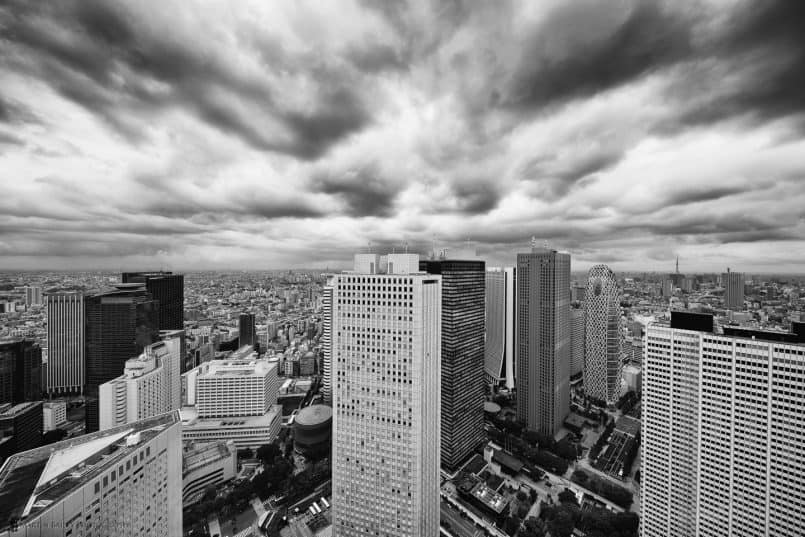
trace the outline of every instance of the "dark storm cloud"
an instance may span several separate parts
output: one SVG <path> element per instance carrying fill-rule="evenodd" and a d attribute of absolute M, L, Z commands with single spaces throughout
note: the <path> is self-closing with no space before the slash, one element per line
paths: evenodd
<path fill-rule="evenodd" d="M 52 4 L 12 2 L 9 8 L 0 13 L 10 43 L 23 47 L 37 59 L 21 67 L 41 75 L 61 94 L 97 114 L 131 140 L 138 136 L 124 116 L 166 105 L 183 106 L 193 111 L 198 117 L 224 131 L 235 135 L 256 149 L 285 153 L 303 159 L 316 159 L 350 133 L 360 130 L 369 122 L 370 116 L 367 107 L 348 79 L 339 79 L 316 67 L 317 99 L 309 110 L 298 110 L 277 105 L 271 83 L 258 77 L 241 75 L 209 51 L 199 50 L 190 43 L 147 32 L 142 25 L 138 26 L 127 6 L 96 2 L 67 2 Z M 233 104 L 234 100 L 245 102 L 287 130 L 290 136 L 270 132 L 260 120 Z M 145 77 L 164 83 L 169 89 L 152 89 L 140 81 Z M 284 63 L 293 63 L 294 59 L 289 57 Z"/>
<path fill-rule="evenodd" d="M 686 205 L 709 201 L 719 200 L 726 197 L 746 192 L 748 189 L 742 186 L 714 186 L 702 185 L 697 188 L 675 192 L 661 200 L 663 206 Z"/>
<path fill-rule="evenodd" d="M 691 126 L 704 126 L 723 119 L 739 116 L 746 116 L 759 123 L 793 114 L 805 112 L 805 71 L 805 3 L 782 0 L 771 0 L 760 3 L 748 2 L 729 18 L 723 29 L 710 36 L 696 52 L 695 61 L 681 67 L 669 88 L 668 95 L 678 101 L 679 112 L 675 118 L 660 126 L 661 130 L 679 131 Z M 805 123 L 799 122 L 798 129 L 805 133 Z"/>
<path fill-rule="evenodd" d="M 452 185 L 452 192 L 456 199 L 457 203 L 457 210 L 462 213 L 471 214 L 487 213 L 496 208 L 502 196 L 501 188 L 484 179 L 480 179 L 470 182 L 466 181 Z"/>
<path fill-rule="evenodd" d="M 0 145 L 25 145 L 24 140 L 12 134 L 0 132 Z"/>
<path fill-rule="evenodd" d="M 666 8 L 658 1 L 634 1 L 624 12 L 607 3 L 587 2 L 560 3 L 536 29 L 525 44 L 525 53 L 514 77 L 512 86 L 503 94 L 500 104 L 507 107 L 540 108 L 552 103 L 586 96 L 621 85 L 652 71 L 675 62 L 688 55 L 691 50 L 690 22 Z M 552 54 L 544 52 L 556 38 L 569 42 L 566 48 Z M 588 37 L 582 34 L 592 30 L 591 23 L 600 17 L 605 22 Z M 612 21 L 613 13 L 621 19 Z"/>
<path fill-rule="evenodd" d="M 317 172 L 311 179 L 311 187 L 313 191 L 335 196 L 343 202 L 347 214 L 355 217 L 372 216 L 387 216 L 392 214 L 395 199 L 402 190 L 402 186 L 385 175 L 376 164 L 369 164 L 342 172 Z"/>
<path fill-rule="evenodd" d="M 604 148 L 598 147 L 591 150 L 585 150 L 567 155 L 563 154 L 536 157 L 525 163 L 520 170 L 520 178 L 536 183 L 533 192 L 537 198 L 549 201 L 556 200 L 565 196 L 582 180 L 596 173 L 602 172 L 616 165 L 621 159 L 623 155 L 622 151 L 616 148 Z"/>

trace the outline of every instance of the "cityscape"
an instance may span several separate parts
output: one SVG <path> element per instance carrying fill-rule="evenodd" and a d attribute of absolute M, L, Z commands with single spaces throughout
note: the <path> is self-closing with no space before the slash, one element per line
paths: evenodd
<path fill-rule="evenodd" d="M 435 0 L 244 3 L 69 0 L 37 3 L 12 0 L 0 5 L 0 537 L 805 537 L 805 267 L 805 9 L 796 2 L 732 0 L 509 1 L 489 4 Z"/>

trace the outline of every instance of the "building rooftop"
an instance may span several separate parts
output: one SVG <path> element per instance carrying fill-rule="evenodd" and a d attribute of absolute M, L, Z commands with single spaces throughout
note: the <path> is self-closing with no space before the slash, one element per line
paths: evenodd
<path fill-rule="evenodd" d="M 295 424 L 301 426 L 311 426 L 320 425 L 333 418 L 332 408 L 326 405 L 316 404 L 304 408 L 300 410 L 295 419 Z"/>
<path fill-rule="evenodd" d="M 11 417 L 23 413 L 32 408 L 42 404 L 42 401 L 34 401 L 30 402 L 26 402 L 20 403 L 15 405 L 7 404 L 0 406 L 0 417 Z"/>
<path fill-rule="evenodd" d="M 269 373 L 272 369 L 276 369 L 277 363 L 262 359 L 248 359 L 244 360 L 232 359 L 225 359 L 223 360 L 215 360 L 202 364 L 203 369 L 198 376 L 199 380 L 206 378 L 219 377 L 240 377 L 245 376 L 262 377 Z"/>
<path fill-rule="evenodd" d="M 16 454 L 10 457 L 0 470 L 0 532 L 16 522 L 41 513 L 54 503 L 124 458 L 140 444 L 128 445 L 126 440 L 129 435 L 139 432 L 141 441 L 147 441 L 169 426 L 179 422 L 179 414 L 175 411 L 141 421 L 86 435 Z"/>
<path fill-rule="evenodd" d="M 205 466 L 211 462 L 231 457 L 233 453 L 230 449 L 230 445 L 234 450 L 234 444 L 223 442 L 214 442 L 210 443 L 202 443 L 192 444 L 189 449 L 184 450 L 183 455 L 183 474 L 186 474 L 198 468 Z"/>
<path fill-rule="evenodd" d="M 270 426 L 277 416 L 282 414 L 282 405 L 272 405 L 265 414 L 258 416 L 218 417 L 204 418 L 200 418 L 195 407 L 189 406 L 183 407 L 180 411 L 183 430 L 217 429 L 247 427 L 253 428 Z"/>

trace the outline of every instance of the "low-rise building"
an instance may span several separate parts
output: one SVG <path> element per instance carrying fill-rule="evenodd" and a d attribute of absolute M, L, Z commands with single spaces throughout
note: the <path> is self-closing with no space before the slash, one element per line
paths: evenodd
<path fill-rule="evenodd" d="M 182 503 L 183 507 L 196 503 L 203 497 L 206 489 L 211 486 L 219 485 L 234 478 L 237 471 L 237 449 L 233 441 L 225 442 L 197 443 L 186 442 L 183 450 L 182 495 Z"/>
<path fill-rule="evenodd" d="M 182 441 L 195 441 L 202 442 L 221 441 L 225 442 L 231 440 L 238 449 L 249 448 L 255 449 L 265 444 L 271 443 L 278 435 L 281 428 L 282 407 L 278 405 L 272 405 L 265 414 L 257 416 L 242 416 L 205 418 L 199 416 L 194 407 L 185 407 L 181 408 L 182 422 Z"/>

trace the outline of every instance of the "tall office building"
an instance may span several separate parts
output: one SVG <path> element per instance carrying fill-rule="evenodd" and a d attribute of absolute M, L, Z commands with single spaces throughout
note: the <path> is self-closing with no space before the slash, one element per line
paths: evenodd
<path fill-rule="evenodd" d="M 355 272 L 335 275 L 333 294 L 333 530 L 335 537 L 431 537 L 439 533 L 440 354 L 441 350 L 441 276 L 420 273 L 418 254 L 391 254 L 382 257 L 372 254 L 357 254 L 355 258 Z"/>
<path fill-rule="evenodd" d="M 586 310 L 584 388 L 586 395 L 613 405 L 620 398 L 621 375 L 622 371 L 621 312 L 620 308 L 621 292 L 614 274 L 606 265 L 594 265 L 588 274 L 585 306 Z"/>
<path fill-rule="evenodd" d="M 722 281 L 725 292 L 724 295 L 724 308 L 731 310 L 743 310 L 744 302 L 744 273 L 730 272 L 729 267 L 726 273 L 722 273 Z"/>
<path fill-rule="evenodd" d="M 38 286 L 24 286 L 25 296 L 25 304 L 26 308 L 33 306 L 41 306 L 43 303 L 42 287 Z"/>
<path fill-rule="evenodd" d="M 322 393 L 324 401 L 327 405 L 332 405 L 332 344 L 333 338 L 332 334 L 333 310 L 333 288 L 330 281 L 323 287 L 322 307 L 323 326 L 322 339 L 322 367 L 323 371 L 322 378 Z"/>
<path fill-rule="evenodd" d="M 159 302 L 159 330 L 172 330 L 183 329 L 184 325 L 184 275 L 169 272 L 159 271 L 157 272 L 127 272 L 122 274 L 122 283 L 140 283 L 145 284 L 147 291 L 152 295 L 153 299 Z"/>
<path fill-rule="evenodd" d="M 19 403 L 38 400 L 42 398 L 42 350 L 36 342 L 20 338 L 12 338 L 10 339 L 0 340 L 0 403 Z"/>
<path fill-rule="evenodd" d="M 442 287 L 441 322 L 441 465 L 449 470 L 454 470 L 470 456 L 485 439 L 483 406 L 485 398 L 484 371 L 485 262 L 481 260 L 440 259 L 420 261 L 419 268 L 425 273 L 441 275 Z"/>
<path fill-rule="evenodd" d="M 162 414 L 180 408 L 181 385 L 179 355 L 171 352 L 165 342 L 161 341 L 148 346 L 140 356 L 127 360 L 122 375 L 99 386 L 99 429 L 103 430 Z"/>
<path fill-rule="evenodd" d="M 88 296 L 85 303 L 86 329 L 86 383 L 85 392 L 88 397 L 86 408 L 86 420 L 87 432 L 98 431 L 99 421 L 98 395 L 100 385 L 120 375 L 124 368 L 126 361 L 141 354 L 145 347 L 157 341 L 159 336 L 158 321 L 159 317 L 158 302 L 152 298 L 143 284 L 116 284 L 116 289 Z"/>
<path fill-rule="evenodd" d="M 533 247 L 531 253 L 522 253 L 517 255 L 517 303 L 518 309 L 517 332 L 517 417 L 531 429 L 553 436 L 560 428 L 569 410 L 570 342 L 569 306 L 570 302 L 570 255 L 545 248 Z"/>
<path fill-rule="evenodd" d="M 0 469 L 0 535 L 13 537 L 48 536 L 101 536 L 122 535 L 143 537 L 152 536 L 172 537 L 182 535 L 182 470 L 181 425 L 177 411 L 164 415 L 67 440 L 14 455 Z"/>
<path fill-rule="evenodd" d="M 571 336 L 571 363 L 570 372 L 571 380 L 575 382 L 582 380 L 584 371 L 585 363 L 586 337 L 586 320 L 584 307 L 571 307 L 570 312 Z"/>
<path fill-rule="evenodd" d="M 485 356 L 484 367 L 487 383 L 502 384 L 508 389 L 513 389 L 515 385 L 515 359 L 516 277 L 516 269 L 513 267 L 489 268 L 486 273 L 486 321 Z"/>
<path fill-rule="evenodd" d="M 72 293 L 54 293 L 46 295 L 48 357 L 45 389 L 52 397 L 69 394 L 76 395 L 83 392 L 85 381 L 85 311 L 83 294 L 74 292 Z"/>
<path fill-rule="evenodd" d="M 805 470 L 800 464 L 805 442 L 805 330 L 790 334 L 726 328 L 723 335 L 714 334 L 711 315 L 673 312 L 670 326 L 652 324 L 647 328 L 643 386 L 643 423 L 641 503 L 641 536 L 771 536 L 792 537 L 805 535 Z"/>
<path fill-rule="evenodd" d="M 256 324 L 255 314 L 251 313 L 241 313 L 239 316 L 239 337 L 238 341 L 240 347 L 247 345 L 254 347 L 257 345 Z"/>

